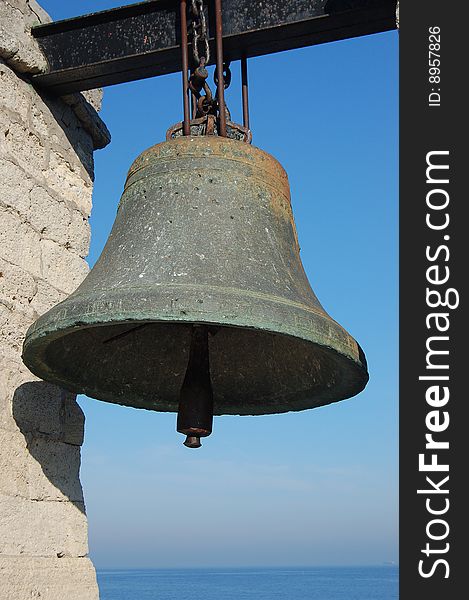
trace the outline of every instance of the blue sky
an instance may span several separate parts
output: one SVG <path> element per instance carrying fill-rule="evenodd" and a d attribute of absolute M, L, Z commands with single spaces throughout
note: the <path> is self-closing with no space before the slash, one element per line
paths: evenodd
<path fill-rule="evenodd" d="M 325 309 L 361 343 L 369 361 L 370 381 L 365 391 L 353 399 L 311 411 L 264 417 L 215 417 L 214 433 L 197 452 L 183 448 L 181 436 L 175 432 L 175 415 L 146 412 L 79 397 L 87 421 L 82 463 L 82 478 L 89 519 L 90 555 L 98 567 L 163 567 L 376 564 L 397 560 L 397 437 L 398 250 L 397 149 L 398 121 L 397 32 L 391 32 L 249 60 L 252 142 L 275 156 L 288 171 L 303 263 L 311 283 Z M 135 157 L 147 147 L 164 139 L 166 128 L 181 119 L 180 74 L 106 88 L 102 114 L 113 136 L 111 145 L 97 153 L 90 264 L 94 264 L 110 231 L 128 168 Z M 42 5 L 55 20 L 113 7 L 123 2 L 42 0 Z M 241 121 L 238 62 L 232 64 L 234 80 L 226 95 L 234 120 Z"/>

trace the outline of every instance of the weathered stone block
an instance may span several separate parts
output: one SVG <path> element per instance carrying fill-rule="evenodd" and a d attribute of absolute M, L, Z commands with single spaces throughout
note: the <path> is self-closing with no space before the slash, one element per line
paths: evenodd
<path fill-rule="evenodd" d="M 58 194 L 65 196 L 85 217 L 88 217 L 91 211 L 92 201 L 92 181 L 85 173 L 83 166 L 75 165 L 68 161 L 58 152 L 54 150 L 50 152 L 50 158 L 49 169 L 43 173 L 48 186 Z"/>
<path fill-rule="evenodd" d="M 36 90 L 20 72 L 35 73 L 46 68 L 45 62 L 30 32 L 31 24 L 50 20 L 35 0 L 0 0 L 0 600 L 23 600 L 36 597 L 45 600 L 98 600 L 95 571 L 87 557 L 87 527 L 79 475 L 81 445 L 83 441 L 84 416 L 73 394 L 37 379 L 21 362 L 21 351 L 25 332 L 38 315 L 62 300 L 82 281 L 88 269 L 83 258 L 88 250 L 93 171 L 93 149 L 108 144 L 109 133 L 91 105 L 99 106 L 100 92 L 87 93 L 89 104 L 81 94 L 72 94 L 66 101 Z"/>
<path fill-rule="evenodd" d="M 55 501 L 70 501 L 83 503 L 83 495 L 79 479 L 80 457 L 80 450 L 79 446 L 58 442 L 48 436 L 35 433 L 22 433 L 19 429 L 13 430 L 8 430 L 0 428 L 0 493 L 10 496 L 20 496 L 25 499 Z"/>
<path fill-rule="evenodd" d="M 22 434 L 18 431 L 13 431 L 5 430 L 0 427 L 0 494 L 4 494 L 10 496 L 21 495 L 27 498 L 28 478 L 28 471 L 25 459 L 25 445 L 20 438 Z"/>
<path fill-rule="evenodd" d="M 52 501 L 69 501 L 83 505 L 84 501 L 79 475 L 81 461 L 80 454 L 80 446 L 68 444 L 51 439 L 46 435 L 26 433 L 24 437 L 26 444 L 25 448 L 26 452 L 29 478 L 28 497 L 37 501 L 43 500 Z"/>
<path fill-rule="evenodd" d="M 33 276 L 22 268 L 12 264 L 1 258 L 0 259 L 0 303 L 4 303 L 5 306 L 13 306 L 17 303 L 29 306 L 37 293 L 37 285 Z"/>
<path fill-rule="evenodd" d="M 47 139 L 51 134 L 56 125 L 53 121 L 49 111 L 44 109 L 43 103 L 37 101 L 32 103 L 28 114 L 31 127 L 42 139 Z"/>
<path fill-rule="evenodd" d="M 69 226 L 71 221 L 71 213 L 64 202 L 59 202 L 49 194 L 47 190 L 40 186 L 34 186 L 30 192 L 29 224 L 44 238 L 53 240 L 62 245 L 66 244 Z"/>
<path fill-rule="evenodd" d="M 27 123 L 29 111 L 31 107 L 30 95 L 24 95 L 24 82 L 18 78 L 14 71 L 10 68 L 0 58 L 0 106 L 6 109 L 18 114 L 21 119 Z"/>
<path fill-rule="evenodd" d="M 42 272 L 43 278 L 47 280 L 52 286 L 65 292 L 70 293 L 74 291 L 82 281 L 89 270 L 87 265 L 80 256 L 73 252 L 69 251 L 52 240 L 41 239 Z"/>
<path fill-rule="evenodd" d="M 14 157 L 17 164 L 26 172 L 41 180 L 45 171 L 48 169 L 48 163 L 49 155 L 46 142 L 42 140 L 37 134 L 30 130 L 28 125 L 18 122 L 12 122 L 10 118 L 1 117 L 2 113 L 0 111 L 0 127 L 3 132 L 3 141 L 4 151 L 7 156 Z"/>
<path fill-rule="evenodd" d="M 0 206 L 6 208 L 12 209 L 22 215 L 28 214 L 30 209 L 30 202 L 29 193 L 33 185 L 32 181 L 28 177 L 24 170 L 22 169 L 12 161 L 0 157 Z"/>
<path fill-rule="evenodd" d="M 21 72 L 37 73 L 46 70 L 47 66 L 46 61 L 37 44 L 30 34 L 30 28 L 32 24 L 39 22 L 39 15 L 35 14 L 28 5 L 27 0 L 17 1 L 9 0 L 8 2 L 2 1 L 0 4 L 0 56 L 8 59 L 11 65 L 14 65 L 15 69 Z"/>
<path fill-rule="evenodd" d="M 75 395 L 56 386 L 36 379 L 22 363 L 18 354 L 8 356 L 4 350 L 0 360 L 0 419 L 5 429 L 20 429 L 24 434 L 31 433 L 46 434 L 51 439 L 78 446 L 83 443 L 84 427 L 84 415 L 76 401 Z"/>
<path fill-rule="evenodd" d="M 15 301 L 0 300 L 0 329 L 2 332 L 2 340 L 5 345 L 17 352 L 20 352 L 25 334 L 29 323 L 33 321 L 36 315 L 33 309 L 29 306 L 25 304 L 15 304 Z"/>
<path fill-rule="evenodd" d="M 95 572 L 93 566 L 88 558 L 57 558 L 21 557 L 0 557 L 0 597 L 5 600 L 98 600 L 98 591 Z"/>
<path fill-rule="evenodd" d="M 87 218 L 83 216 L 83 214 L 77 210 L 71 210 L 71 218 L 70 225 L 68 229 L 67 244 L 73 249 L 82 257 L 87 256 L 90 242 L 90 230 Z"/>
<path fill-rule="evenodd" d="M 59 555 L 77 557 L 87 555 L 88 551 L 86 519 L 83 502 L 38 501 L 26 499 L 19 496 L 9 496 L 0 494 L 0 504 L 2 508 L 0 512 L 0 554 L 15 556 L 25 554 L 30 556 L 55 557 Z"/>
<path fill-rule="evenodd" d="M 0 257 L 14 265 L 18 266 L 32 274 L 38 276 L 42 276 L 41 253 L 41 243 L 40 236 L 28 225 L 22 221 L 19 215 L 10 212 L 0 207 Z"/>
<path fill-rule="evenodd" d="M 36 279 L 36 291 L 30 302 L 30 305 L 39 316 L 66 298 L 69 295 L 57 289 L 52 286 L 46 281 L 42 279 Z"/>

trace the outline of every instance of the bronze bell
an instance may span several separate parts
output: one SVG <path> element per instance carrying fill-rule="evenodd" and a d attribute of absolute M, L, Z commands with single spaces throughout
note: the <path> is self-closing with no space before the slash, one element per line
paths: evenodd
<path fill-rule="evenodd" d="M 180 137 L 156 145 L 143 152 L 131 166 L 113 228 L 100 258 L 82 284 L 72 295 L 39 318 L 28 330 L 22 359 L 34 374 L 69 390 L 105 401 L 158 411 L 179 411 L 178 430 L 187 435 L 186 445 L 198 447 L 201 436 L 210 435 L 212 414 L 259 415 L 309 409 L 350 397 L 362 391 L 368 379 L 365 356 L 356 341 L 324 311 L 310 286 L 301 263 L 286 172 L 272 156 L 246 143 L 218 136 Z"/>

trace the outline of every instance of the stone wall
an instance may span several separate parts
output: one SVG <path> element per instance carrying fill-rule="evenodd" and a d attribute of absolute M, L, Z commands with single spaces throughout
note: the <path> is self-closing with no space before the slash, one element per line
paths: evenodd
<path fill-rule="evenodd" d="M 94 107 L 99 108 L 99 94 L 75 95 L 62 99 L 50 97 L 35 90 L 28 80 L 29 75 L 45 68 L 44 60 L 29 32 L 30 25 L 49 19 L 34 0 L 0 0 L 0 599 L 5 600 L 97 600 L 98 592 L 94 568 L 88 557 L 87 525 L 83 495 L 79 479 L 80 447 L 83 441 L 84 417 L 73 395 L 35 378 L 22 363 L 21 356 L 23 337 L 29 325 L 42 313 L 72 292 L 86 275 L 88 268 L 84 259 L 88 251 L 93 172 L 93 150 L 106 144 L 110 138 Z"/>

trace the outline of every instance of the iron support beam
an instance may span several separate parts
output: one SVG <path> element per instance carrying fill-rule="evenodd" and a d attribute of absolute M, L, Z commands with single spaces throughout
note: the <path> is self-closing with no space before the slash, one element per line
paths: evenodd
<path fill-rule="evenodd" d="M 84 16 L 34 27 L 32 31 L 48 61 L 50 71 L 33 77 L 34 83 L 59 95 L 180 71 L 181 66 L 179 1 L 173 0 L 148 0 L 143 2 Z M 312 45 L 386 31 L 395 28 L 395 0 L 223 0 L 223 43 L 225 59 L 233 61 Z M 214 43 L 215 27 L 213 3 L 209 1 L 208 19 L 212 57 L 216 56 Z"/>

